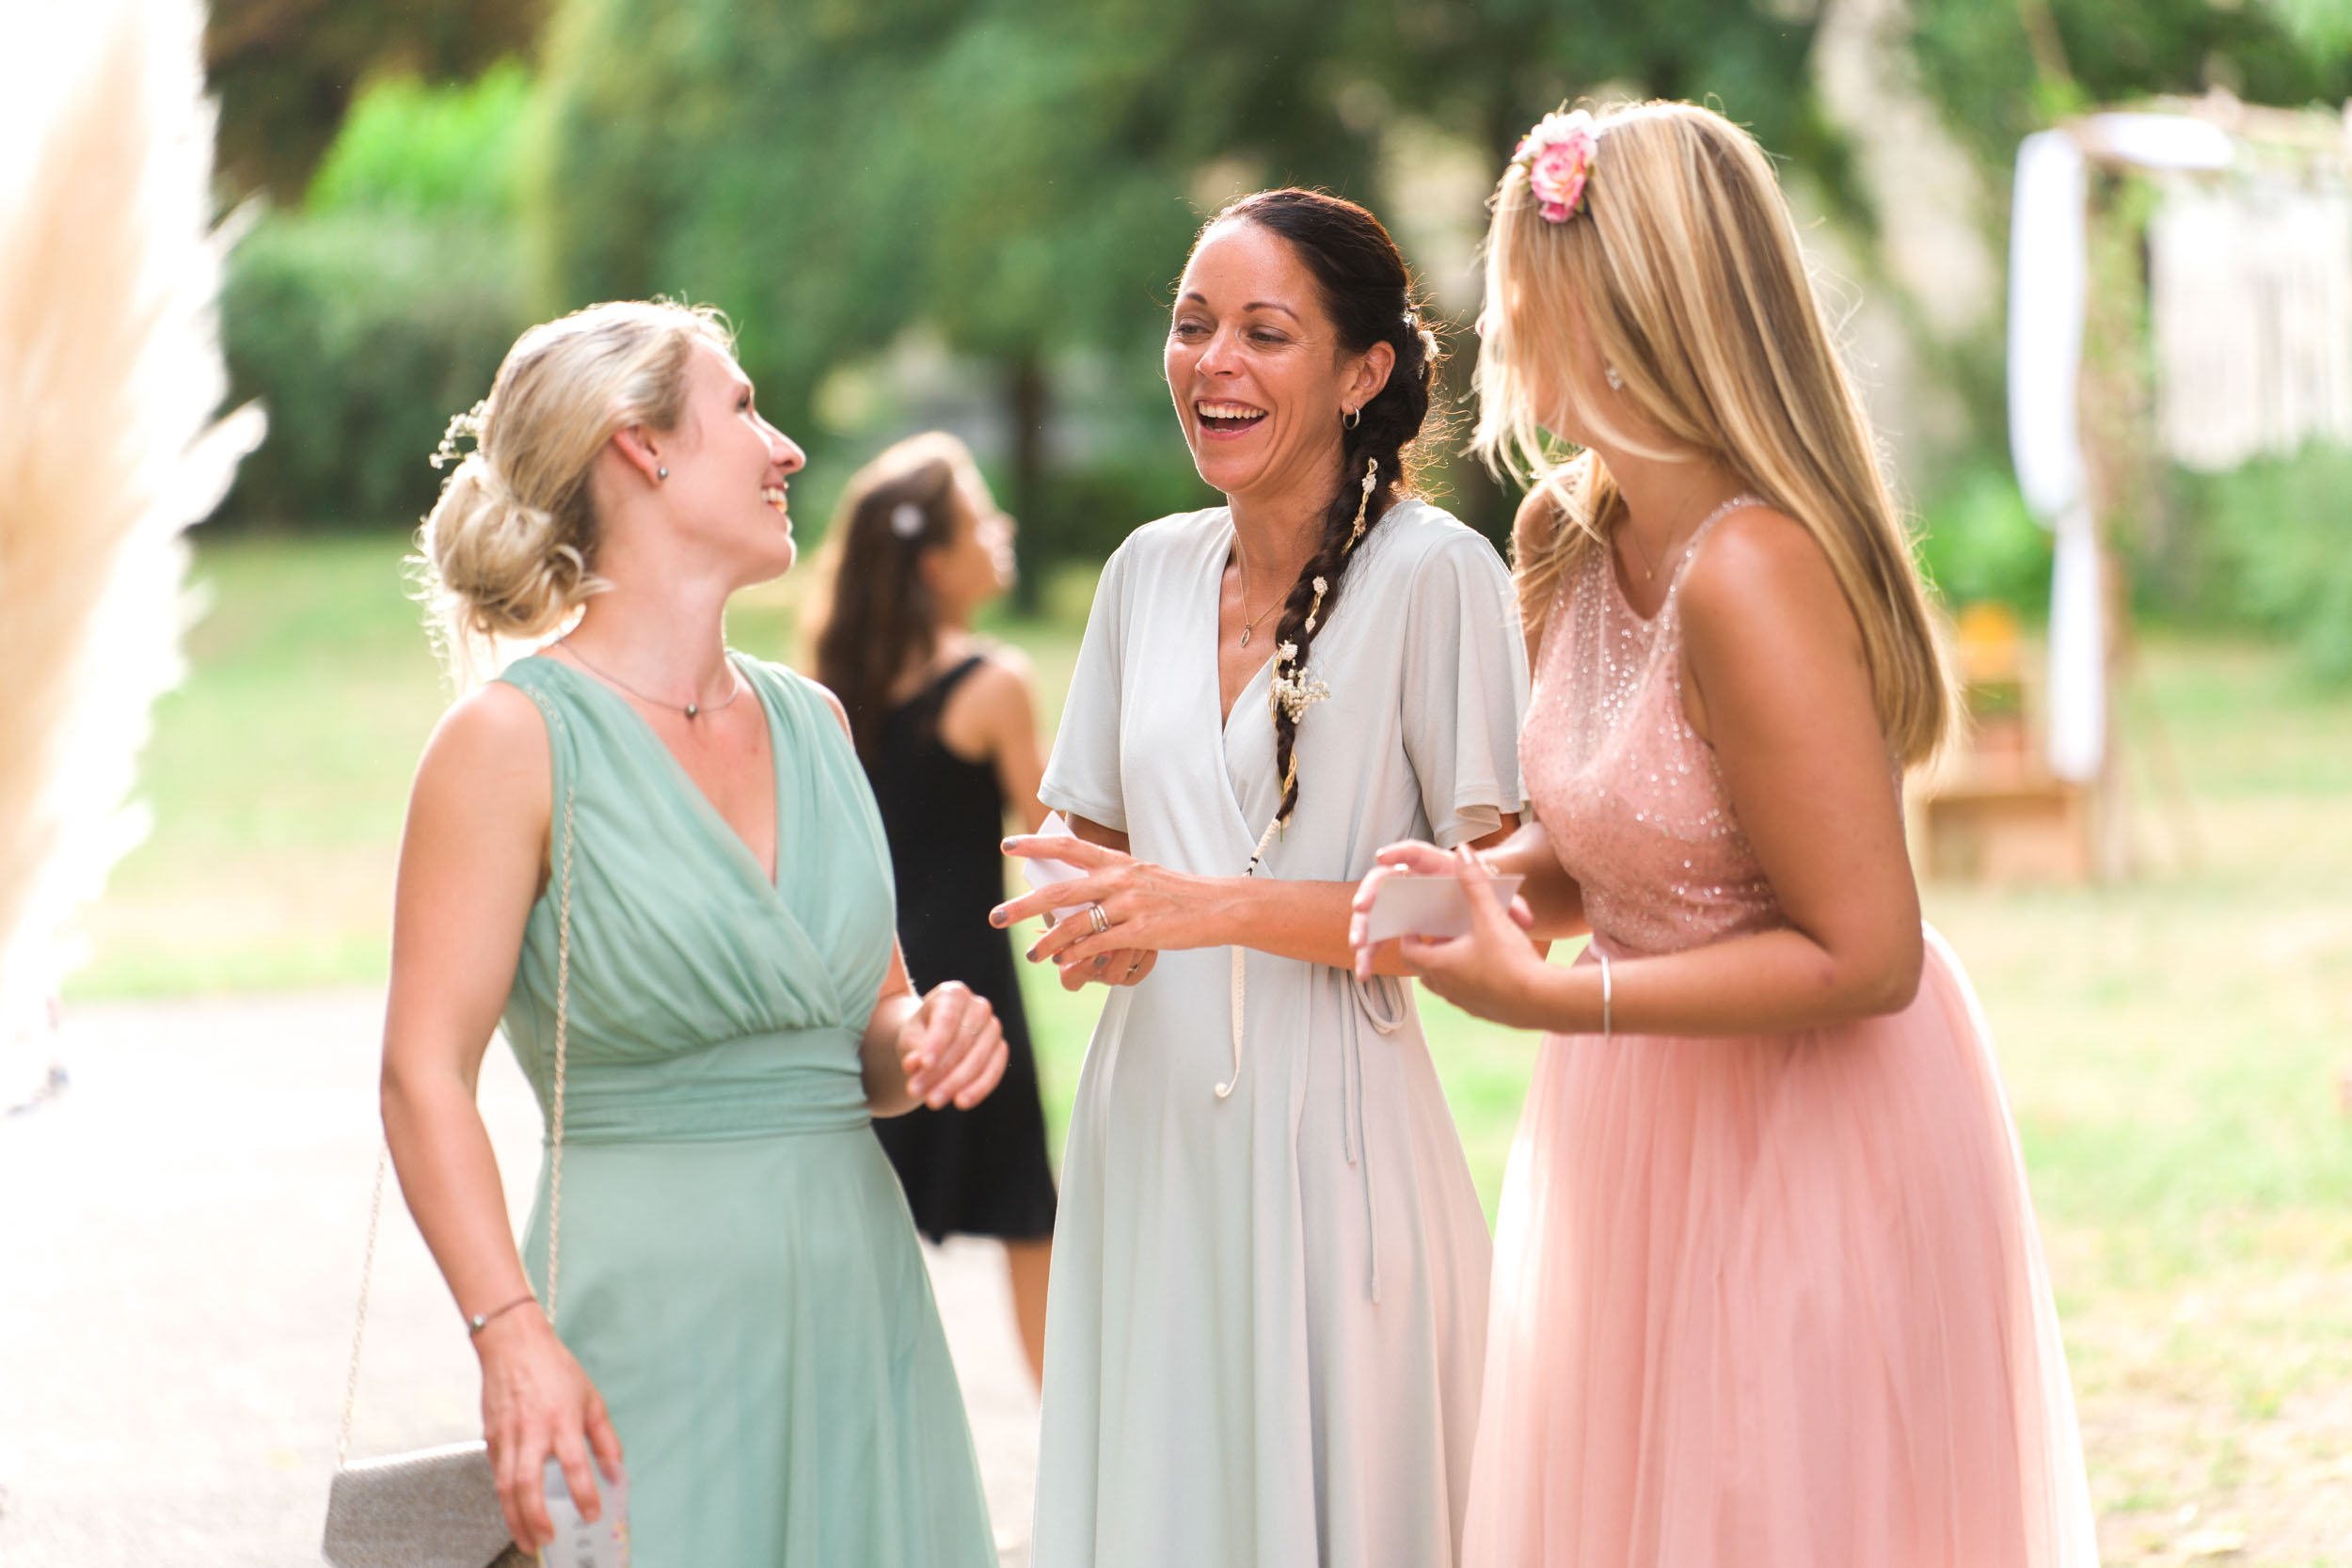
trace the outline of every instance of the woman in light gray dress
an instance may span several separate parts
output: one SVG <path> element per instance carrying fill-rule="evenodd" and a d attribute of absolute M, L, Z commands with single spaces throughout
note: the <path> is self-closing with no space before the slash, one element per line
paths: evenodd
<path fill-rule="evenodd" d="M 1243 198 L 1206 226 L 1185 270 L 1167 346 L 1168 379 L 1200 472 L 1232 504 L 1141 527 L 1105 566 L 1041 795 L 1085 840 L 1016 838 L 1011 852 L 1062 858 L 1086 876 L 995 911 L 1000 925 L 1057 907 L 1077 911 L 1037 941 L 1069 984 L 1113 985 L 1082 1074 L 1067 1150 L 1049 1312 L 1033 1562 L 1040 1568 L 1331 1564 L 1441 1568 L 1454 1560 L 1477 1412 L 1489 1254 L 1487 1231 L 1406 985 L 1350 974 L 1348 899 L 1382 846 L 1416 834 L 1444 845 L 1493 842 L 1516 826 L 1523 797 L 1515 752 L 1528 681 L 1507 573 L 1486 540 L 1408 491 L 1403 454 L 1427 416 L 1438 345 L 1419 322 L 1402 256 L 1368 212 L 1326 195 L 1284 190 Z"/>

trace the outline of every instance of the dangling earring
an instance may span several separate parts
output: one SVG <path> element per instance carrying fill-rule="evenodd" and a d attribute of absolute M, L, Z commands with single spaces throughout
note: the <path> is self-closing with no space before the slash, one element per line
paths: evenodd
<path fill-rule="evenodd" d="M 1378 477 L 1378 465 L 1375 459 L 1368 459 L 1366 471 L 1362 483 L 1359 508 L 1355 516 L 1351 537 L 1343 550 L 1343 554 L 1352 550 L 1364 532 L 1366 526 L 1366 516 L 1369 501 L 1377 484 Z"/>
<path fill-rule="evenodd" d="M 1360 408 L 1346 410 L 1343 414 L 1343 427 L 1353 430 L 1360 424 Z"/>
<path fill-rule="evenodd" d="M 1618 372 L 1612 366 L 1605 364 L 1605 377 L 1608 385 L 1613 391 L 1621 390 L 1623 386 L 1623 381 Z"/>

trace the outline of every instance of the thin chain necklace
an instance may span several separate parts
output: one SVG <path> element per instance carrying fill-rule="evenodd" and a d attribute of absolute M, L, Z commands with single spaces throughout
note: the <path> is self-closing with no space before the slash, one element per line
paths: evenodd
<path fill-rule="evenodd" d="M 591 662 L 576 649 L 570 649 L 567 635 L 557 640 L 589 672 L 630 696 L 654 706 L 680 709 L 688 720 L 694 720 L 703 712 L 716 713 L 730 705 L 741 692 L 742 683 L 730 662 L 728 668 L 732 683 L 730 692 L 724 700 L 708 706 L 693 703 L 684 704 L 650 697 Z"/>
<path fill-rule="evenodd" d="M 1742 492 L 1710 511 L 1686 536 L 1686 541 L 1693 539 L 1720 517 L 1742 506 L 1760 504 L 1760 499 L 1751 493 Z M 1641 556 L 1645 573 L 1645 581 L 1654 581 L 1658 562 L 1654 562 L 1641 545 L 1638 533 L 1629 526 L 1626 531 L 1627 537 Z M 1630 522 L 1629 513 L 1626 521 Z"/>
<path fill-rule="evenodd" d="M 1254 627 L 1284 601 L 1279 598 L 1246 622 L 1237 645 L 1245 649 L 1249 643 Z M 1233 553 L 1239 571 L 1243 599 L 1242 609 L 1246 611 L 1248 595 L 1247 558 L 1235 546 Z"/>

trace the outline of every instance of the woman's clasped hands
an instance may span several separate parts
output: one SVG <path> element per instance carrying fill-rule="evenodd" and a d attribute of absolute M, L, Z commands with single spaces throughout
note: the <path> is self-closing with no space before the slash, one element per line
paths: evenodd
<path fill-rule="evenodd" d="M 1545 1028 L 1538 997 L 1544 982 L 1553 973 L 1527 935 L 1534 921 L 1525 899 L 1515 896 L 1506 903 L 1497 895 L 1486 863 L 1466 845 L 1450 852 L 1424 842 L 1407 841 L 1383 847 L 1353 897 L 1349 938 L 1359 979 L 1371 977 L 1376 943 L 1370 937 L 1371 913 L 1383 882 L 1396 875 L 1455 876 L 1469 903 L 1471 928 L 1465 937 L 1438 938 L 1407 935 L 1397 940 L 1396 950 L 1406 970 L 1439 997 L 1476 1015 L 1518 1028 Z"/>
<path fill-rule="evenodd" d="M 999 905 L 991 912 L 991 924 L 1002 929 L 1031 917 L 1047 917 L 1050 926 L 1025 953 L 1031 962 L 1051 958 L 1057 966 L 1063 987 L 1073 991 L 1092 981 L 1113 986 L 1137 984 L 1153 970 L 1159 951 L 1208 945 L 1200 901 L 1189 885 L 1197 879 L 1075 836 L 1019 835 L 1004 840 L 1003 852 L 1017 859 L 1057 859 L 1082 874 Z M 1055 910 L 1070 911 L 1068 917 L 1053 921 Z"/>
<path fill-rule="evenodd" d="M 1009 1056 L 1001 1023 L 989 1001 L 960 981 L 946 981 L 923 994 L 920 1005 L 908 1012 L 898 1027 L 898 1049 L 910 1097 L 930 1109 L 970 1109 L 987 1097 L 1003 1075 Z"/>

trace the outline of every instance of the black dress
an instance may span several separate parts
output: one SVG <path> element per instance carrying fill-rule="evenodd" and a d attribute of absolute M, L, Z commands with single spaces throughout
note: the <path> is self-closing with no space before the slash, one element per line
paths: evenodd
<path fill-rule="evenodd" d="M 1007 1040 L 1009 1064 L 991 1096 L 970 1110 L 918 1108 L 900 1117 L 876 1119 L 875 1131 L 899 1176 L 917 1227 L 934 1242 L 952 1232 L 1025 1241 L 1050 1238 L 1057 1210 L 1040 1090 L 1009 933 L 989 925 L 988 911 L 1005 898 L 1003 837 L 1005 802 L 993 762 L 967 762 L 946 749 L 936 733 L 940 712 L 952 691 L 985 661 L 974 655 L 885 716 L 870 776 L 889 843 L 897 889 L 898 935 L 917 990 L 954 978 L 992 1003 Z"/>

